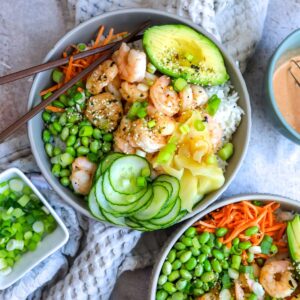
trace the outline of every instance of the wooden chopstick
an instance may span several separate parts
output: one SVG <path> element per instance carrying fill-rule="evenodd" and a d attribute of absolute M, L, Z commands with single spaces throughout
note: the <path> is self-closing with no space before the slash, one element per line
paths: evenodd
<path fill-rule="evenodd" d="M 16 72 L 0 77 L 0 85 L 15 81 L 19 79 L 33 75 L 37 73 L 51 69 L 68 63 L 70 59 L 71 55 L 67 57 L 45 63 Z M 97 47 L 93 49 L 87 50 L 74 55 L 73 54 L 73 59 L 74 61 L 80 59 L 100 53 L 111 48 L 115 45 L 121 43 L 119 42 L 123 42 L 126 38 L 123 38 L 123 39 L 103 46 Z M 141 35 L 137 35 L 137 36 L 132 37 L 131 42 L 141 39 Z"/>
<path fill-rule="evenodd" d="M 55 93 L 45 100 L 44 100 L 25 114 L 23 116 L 0 133 L 0 141 L 2 141 L 12 134 L 29 120 L 42 110 L 47 106 L 70 88 L 94 69 L 101 63 L 105 60 L 109 58 L 113 53 L 115 51 L 119 48 L 122 42 L 129 42 L 141 31 L 150 25 L 150 21 L 148 20 L 140 25 L 140 26 L 122 40 L 119 41 L 112 46 L 109 50 L 105 51 L 103 55 L 97 59 L 89 66 L 69 81 L 55 92 Z"/>

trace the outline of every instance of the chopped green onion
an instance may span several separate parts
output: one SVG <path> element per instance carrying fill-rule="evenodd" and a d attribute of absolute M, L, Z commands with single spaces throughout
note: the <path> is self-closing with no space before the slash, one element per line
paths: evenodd
<path fill-rule="evenodd" d="M 215 95 L 212 95 L 209 99 L 207 103 L 207 107 L 206 109 L 208 113 L 210 116 L 214 116 L 216 113 L 220 105 L 221 101 L 221 100 L 218 96 L 214 94 Z"/>
<path fill-rule="evenodd" d="M 224 273 L 224 274 L 221 279 L 222 285 L 222 287 L 226 289 L 231 288 L 232 284 L 230 277 L 228 274 L 229 273 Z"/>
<path fill-rule="evenodd" d="M 143 107 L 144 108 L 140 108 L 137 113 L 138 118 L 143 118 L 147 116 L 147 109 Z"/>
<path fill-rule="evenodd" d="M 253 273 L 254 271 L 253 266 L 247 266 L 241 265 L 239 269 L 240 273 L 254 274 Z"/>
<path fill-rule="evenodd" d="M 7 211 L 8 216 L 9 215 L 13 212 L 14 208 L 12 207 L 10 207 Z"/>
<path fill-rule="evenodd" d="M 182 91 L 187 85 L 188 84 L 186 80 L 182 78 L 178 78 L 174 80 L 173 85 L 175 91 L 178 92 Z"/>
<path fill-rule="evenodd" d="M 161 149 L 157 157 L 157 163 L 160 164 L 164 164 L 168 162 L 172 157 L 174 154 L 176 150 L 176 144 L 172 143 L 169 142 L 166 146 Z"/>
<path fill-rule="evenodd" d="M 52 78 L 54 82 L 58 83 L 62 82 L 63 78 L 64 78 L 64 74 L 60 71 L 56 69 L 52 72 Z"/>
<path fill-rule="evenodd" d="M 77 46 L 77 48 L 80 52 L 85 51 L 87 47 L 86 44 L 82 43 L 79 43 Z"/>
<path fill-rule="evenodd" d="M 48 98 L 54 93 L 51 92 L 46 93 L 43 97 L 42 96 L 43 100 L 49 99 Z"/>
<path fill-rule="evenodd" d="M 191 54 L 189 53 L 185 55 L 185 57 L 190 63 L 193 59 L 195 57 Z"/>
<path fill-rule="evenodd" d="M 260 245 L 261 249 L 261 253 L 266 254 L 270 254 L 270 251 L 272 246 L 273 240 L 270 236 L 266 235 L 265 235 Z"/>
<path fill-rule="evenodd" d="M 251 236 L 257 233 L 258 233 L 259 229 L 259 227 L 257 226 L 252 226 L 245 230 L 245 235 L 247 236 Z"/>
<path fill-rule="evenodd" d="M 230 268 L 228 270 L 228 274 L 230 278 L 235 280 L 238 279 L 239 275 L 239 272 L 237 270 Z"/>
<path fill-rule="evenodd" d="M 262 202 L 258 200 L 254 200 L 252 203 L 256 206 L 260 206 L 258 207 L 263 206 L 263 203 Z"/>
<path fill-rule="evenodd" d="M 20 206 L 25 207 L 30 200 L 30 197 L 28 195 L 24 195 L 16 202 L 18 202 Z"/>
<path fill-rule="evenodd" d="M 141 187 L 145 187 L 147 183 L 146 178 L 141 176 L 138 176 L 136 180 L 137 182 L 137 186 Z"/>
<path fill-rule="evenodd" d="M 186 134 L 190 131 L 190 126 L 189 128 L 188 124 L 182 124 L 179 128 L 181 132 L 181 133 Z"/>
<path fill-rule="evenodd" d="M 156 124 L 156 121 L 154 120 L 150 120 L 147 125 L 148 125 L 149 128 L 153 128 Z"/>
<path fill-rule="evenodd" d="M 7 267 L 7 263 L 5 259 L 4 258 L 0 258 L 0 269 L 3 269 Z"/>
<path fill-rule="evenodd" d="M 147 72 L 151 74 L 154 74 L 156 71 L 156 67 L 152 64 L 149 62 L 147 65 Z"/>
<path fill-rule="evenodd" d="M 233 154 L 234 147 L 232 143 L 228 143 L 224 145 L 218 152 L 218 156 L 224 161 L 228 160 Z"/>
<path fill-rule="evenodd" d="M 21 208 L 15 208 L 13 212 L 12 213 L 13 216 L 17 218 L 18 218 L 24 215 L 25 214 L 22 210 Z"/>
<path fill-rule="evenodd" d="M 208 164 L 215 165 L 218 163 L 217 160 L 216 156 L 213 154 L 209 155 L 206 159 L 206 163 Z"/>
<path fill-rule="evenodd" d="M 12 268 L 9 266 L 8 266 L 5 268 L 0 270 L 0 276 L 5 276 L 9 274 L 10 272 L 11 274 Z"/>
<path fill-rule="evenodd" d="M 44 230 L 44 223 L 41 221 L 35 221 L 37 222 L 33 223 L 32 228 L 34 232 L 38 233 L 42 233 Z"/>
<path fill-rule="evenodd" d="M 24 239 L 27 240 L 31 239 L 33 235 L 31 231 L 28 231 L 24 233 Z"/>
<path fill-rule="evenodd" d="M 276 254 L 278 251 L 278 247 L 274 244 L 273 244 L 270 249 L 270 251 L 272 254 Z"/>
<path fill-rule="evenodd" d="M 24 188 L 24 184 L 22 180 L 18 179 L 13 179 L 9 181 L 9 186 L 12 191 L 17 192 L 22 192 L 23 188 Z"/>
<path fill-rule="evenodd" d="M 32 191 L 30 187 L 26 185 L 23 189 L 22 193 L 26 195 L 28 195 L 32 193 Z"/>
<path fill-rule="evenodd" d="M 43 206 L 41 208 L 48 216 L 50 213 L 50 212 L 47 207 Z"/>
<path fill-rule="evenodd" d="M 24 241 L 22 240 L 11 239 L 11 241 L 10 239 L 6 245 L 6 250 L 8 251 L 19 250 L 23 250 L 24 246 Z"/>
<path fill-rule="evenodd" d="M 141 107 L 142 109 L 142 105 L 141 103 L 136 101 L 136 102 L 133 103 L 128 112 L 127 117 L 132 120 L 133 119 L 136 117 L 138 112 Z"/>
<path fill-rule="evenodd" d="M 197 131 L 201 131 L 205 130 L 206 127 L 203 121 L 199 120 L 195 120 L 194 125 L 194 126 Z"/>
<path fill-rule="evenodd" d="M 151 175 L 151 171 L 150 168 L 146 167 L 142 169 L 141 174 L 142 177 L 149 177 Z"/>

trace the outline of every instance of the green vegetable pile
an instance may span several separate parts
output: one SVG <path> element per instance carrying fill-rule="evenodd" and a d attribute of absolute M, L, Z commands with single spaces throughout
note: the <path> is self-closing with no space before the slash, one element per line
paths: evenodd
<path fill-rule="evenodd" d="M 44 236 L 52 232 L 56 229 L 57 224 L 55 220 L 48 210 L 30 188 L 20 178 L 14 178 L 0 184 L 0 206 L 0 275 L 6 275 L 10 273 L 14 264 L 18 261 L 25 252 L 30 251 L 34 251 Z"/>
<path fill-rule="evenodd" d="M 60 179 L 60 183 L 64 186 L 72 188 L 69 177 L 71 173 L 71 165 L 75 158 L 81 156 L 86 156 L 92 162 L 98 163 L 106 153 L 110 151 L 112 147 L 113 135 L 97 128 L 90 122 L 86 118 L 82 112 L 86 104 L 86 99 L 91 96 L 88 91 L 83 89 L 84 86 L 80 81 L 57 100 L 53 101 L 52 106 L 63 109 L 63 112 L 56 112 L 45 110 L 42 115 L 45 126 L 42 135 L 47 155 L 51 158 L 52 172 L 56 177 Z M 46 99 L 52 94 L 50 92 L 43 97 Z"/>

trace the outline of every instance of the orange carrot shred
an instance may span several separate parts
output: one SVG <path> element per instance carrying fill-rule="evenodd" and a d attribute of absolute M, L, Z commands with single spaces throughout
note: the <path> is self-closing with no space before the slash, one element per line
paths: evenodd
<path fill-rule="evenodd" d="M 48 107 L 47 105 L 45 109 L 49 111 L 57 113 L 61 113 L 65 111 L 63 108 L 61 108 L 49 105 Z"/>

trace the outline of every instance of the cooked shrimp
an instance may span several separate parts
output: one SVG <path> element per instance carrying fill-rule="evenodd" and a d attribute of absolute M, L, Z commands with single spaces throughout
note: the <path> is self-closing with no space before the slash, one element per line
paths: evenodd
<path fill-rule="evenodd" d="M 115 97 L 117 100 L 121 100 L 122 97 L 120 92 L 119 90 L 121 85 L 121 81 L 119 77 L 120 76 L 116 76 L 113 80 L 113 81 L 108 84 L 105 88 L 105 91 L 110 93 L 115 96 Z"/>
<path fill-rule="evenodd" d="M 157 110 L 151 105 L 150 105 L 147 107 L 148 115 L 151 119 L 155 120 L 155 127 L 161 135 L 166 136 L 173 134 L 174 130 L 175 132 L 176 125 L 176 121 L 171 117 L 165 115 L 161 113 Z"/>
<path fill-rule="evenodd" d="M 240 281 L 238 280 L 237 279 L 234 283 L 235 297 L 236 300 L 244 300 L 245 298 L 245 293 L 242 287 L 242 285 Z"/>
<path fill-rule="evenodd" d="M 215 293 L 208 292 L 210 293 L 207 293 L 203 295 L 202 296 L 197 298 L 197 300 L 216 300 L 218 299 L 217 295 L 213 294 Z"/>
<path fill-rule="evenodd" d="M 75 192 L 79 194 L 86 195 L 88 194 L 91 188 L 93 180 L 93 177 L 96 170 L 96 165 L 88 160 L 86 157 L 78 157 L 73 161 L 72 166 L 72 172 L 70 177 L 71 181 L 73 187 Z"/>
<path fill-rule="evenodd" d="M 147 120 L 143 119 L 139 119 L 133 122 L 132 123 L 132 137 L 135 144 L 144 151 L 148 153 L 153 153 L 158 151 L 163 147 L 166 145 L 166 140 L 164 136 L 155 128 L 149 128 L 147 122 L 148 124 Z"/>
<path fill-rule="evenodd" d="M 150 88 L 150 98 L 155 108 L 164 114 L 168 116 L 172 116 L 179 112 L 179 98 L 177 94 L 170 85 L 171 79 L 168 77 L 164 75 L 164 76 L 159 77 L 155 82 Z"/>
<path fill-rule="evenodd" d="M 88 78 L 86 82 L 86 87 L 90 93 L 94 94 L 95 95 L 101 93 L 104 87 L 105 87 L 117 76 L 118 72 L 118 68 L 116 64 L 116 63 L 111 60 L 106 60 L 95 69 Z"/>
<path fill-rule="evenodd" d="M 191 110 L 196 108 L 204 104 L 208 101 L 208 96 L 204 88 L 200 86 L 196 85 L 188 85 L 179 93 L 180 101 L 180 110 L 182 111 Z"/>
<path fill-rule="evenodd" d="M 132 122 L 128 119 L 125 117 L 123 117 L 117 129 L 114 133 L 114 150 L 118 152 L 119 151 L 128 154 L 132 154 L 136 153 L 134 148 L 135 144 L 133 144 L 131 132 Z"/>
<path fill-rule="evenodd" d="M 118 67 L 119 71 L 120 78 L 131 83 L 136 82 L 140 82 L 144 79 L 146 71 L 146 55 L 144 52 L 130 48 L 126 43 L 122 43 L 121 48 L 114 53 L 112 58 L 116 63 Z"/>
<path fill-rule="evenodd" d="M 278 260 L 276 261 L 272 261 L 267 263 L 262 267 L 260 275 L 260 280 L 259 280 L 263 287 L 266 291 L 271 297 L 280 298 L 285 298 L 291 296 L 297 286 L 297 282 L 293 276 L 292 269 L 292 263 L 288 260 Z"/>
<path fill-rule="evenodd" d="M 123 99 L 129 102 L 141 101 L 145 101 L 148 97 L 148 91 L 149 87 L 144 84 L 140 84 L 142 83 L 137 84 L 131 83 L 125 81 L 121 83 L 120 92 L 122 96 Z"/>
<path fill-rule="evenodd" d="M 216 150 L 221 146 L 223 134 L 223 131 L 220 124 L 211 117 L 209 115 L 205 115 L 205 119 L 207 120 L 207 127 L 209 131 L 212 144 L 213 144 L 215 150 Z"/>
<path fill-rule="evenodd" d="M 109 132 L 114 130 L 118 125 L 123 113 L 123 109 L 121 101 L 116 99 L 116 97 L 110 93 L 106 92 L 92 97 L 88 99 L 87 107 L 85 113 L 86 117 L 97 127 L 104 130 Z"/>

